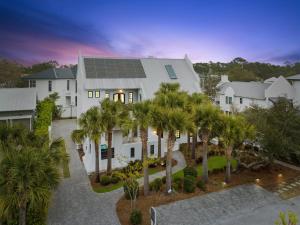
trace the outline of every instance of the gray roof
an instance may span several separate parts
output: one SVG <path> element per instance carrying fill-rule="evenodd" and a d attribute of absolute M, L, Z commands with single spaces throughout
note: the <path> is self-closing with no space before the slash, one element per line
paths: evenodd
<path fill-rule="evenodd" d="M 287 79 L 290 80 L 300 80 L 300 74 L 298 74 L 296 75 L 291 76 L 285 78 Z"/>
<path fill-rule="evenodd" d="M 235 96 L 250 98 L 257 99 L 265 99 L 265 90 L 271 85 L 270 83 L 252 82 L 241 82 L 236 81 L 232 82 L 228 82 L 223 84 L 219 87 L 219 93 L 224 94 L 225 90 L 229 87 L 230 87 L 234 90 L 235 94 Z"/>
<path fill-rule="evenodd" d="M 71 68 L 51 68 L 40 72 L 22 77 L 22 79 L 30 80 L 41 79 L 53 80 L 56 79 L 75 79 L 76 77 L 77 70 L 77 66 L 75 66 Z"/>
<path fill-rule="evenodd" d="M 84 58 L 84 62 L 86 74 L 86 78 L 99 78 L 103 79 L 108 78 L 108 79 L 119 78 L 145 78 L 146 76 L 144 69 L 140 60 L 138 59 L 118 59 L 96 58 Z"/>
<path fill-rule="evenodd" d="M 5 89 L 0 89 L 0 112 L 13 111 L 14 111 L 35 110 L 36 106 L 36 92 L 35 88 L 3 88 Z"/>

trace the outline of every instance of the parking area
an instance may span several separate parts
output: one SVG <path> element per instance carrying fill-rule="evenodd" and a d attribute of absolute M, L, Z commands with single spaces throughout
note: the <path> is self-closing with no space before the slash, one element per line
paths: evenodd
<path fill-rule="evenodd" d="M 289 200 L 283 200 L 274 194 L 256 185 L 243 185 L 237 187 L 218 192 L 176 202 L 166 205 L 161 206 L 156 208 L 157 214 L 157 220 L 159 225 L 240 225 L 259 225 L 274 224 L 274 222 L 277 218 L 280 211 L 284 211 L 291 210 L 300 215 L 300 197 Z"/>

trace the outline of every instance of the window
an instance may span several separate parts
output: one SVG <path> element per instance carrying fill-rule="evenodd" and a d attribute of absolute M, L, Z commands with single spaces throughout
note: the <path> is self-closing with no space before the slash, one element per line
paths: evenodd
<path fill-rule="evenodd" d="M 135 157 L 135 148 L 133 146 L 130 150 L 130 157 L 133 158 Z"/>
<path fill-rule="evenodd" d="M 93 98 L 93 91 L 88 91 L 88 98 Z"/>
<path fill-rule="evenodd" d="M 91 153 L 91 143 L 89 143 L 89 153 Z"/>
<path fill-rule="evenodd" d="M 176 135 L 176 139 L 180 138 L 180 131 L 178 130 L 176 130 L 175 137 Z"/>
<path fill-rule="evenodd" d="M 77 93 L 77 79 L 75 82 L 75 93 Z"/>
<path fill-rule="evenodd" d="M 67 80 L 67 91 L 69 91 L 70 87 L 70 82 L 71 81 Z"/>
<path fill-rule="evenodd" d="M 116 93 L 113 95 L 113 99 L 115 102 L 119 101 L 123 103 L 125 103 L 125 94 L 123 93 Z"/>
<path fill-rule="evenodd" d="M 100 98 L 100 91 L 95 91 L 95 98 Z"/>
<path fill-rule="evenodd" d="M 105 94 L 105 98 L 108 98 L 109 100 L 110 96 L 108 92 L 107 91 Z"/>
<path fill-rule="evenodd" d="M 229 104 L 232 104 L 232 97 L 229 97 Z"/>
<path fill-rule="evenodd" d="M 108 149 L 107 148 L 105 149 L 101 149 L 101 160 L 107 159 L 108 157 Z M 112 154 L 112 158 L 114 158 L 115 157 L 114 148 L 111 148 Z"/>
<path fill-rule="evenodd" d="M 36 87 L 36 80 L 30 80 L 29 84 L 31 88 L 34 87 Z"/>
<path fill-rule="evenodd" d="M 133 92 L 129 92 L 128 99 L 128 103 L 133 103 Z"/>
<path fill-rule="evenodd" d="M 51 92 L 52 90 L 52 81 L 50 79 L 48 82 L 48 91 Z"/>
<path fill-rule="evenodd" d="M 77 96 L 75 96 L 75 106 L 77 106 Z"/>
<path fill-rule="evenodd" d="M 243 98 L 240 98 L 240 104 L 243 104 Z"/>
<path fill-rule="evenodd" d="M 71 96 L 66 96 L 66 105 L 69 106 L 71 105 Z"/>
<path fill-rule="evenodd" d="M 176 73 L 175 72 L 172 66 L 173 65 L 165 65 L 166 70 L 171 80 L 172 79 L 177 79 Z"/>
<path fill-rule="evenodd" d="M 150 155 L 154 155 L 154 145 L 150 145 Z"/>
<path fill-rule="evenodd" d="M 228 96 L 226 96 L 226 104 L 228 104 L 229 103 Z"/>

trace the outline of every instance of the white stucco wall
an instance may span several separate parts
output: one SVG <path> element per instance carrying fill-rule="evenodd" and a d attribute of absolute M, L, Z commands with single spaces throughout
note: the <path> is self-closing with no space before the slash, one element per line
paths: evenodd
<path fill-rule="evenodd" d="M 294 105 L 299 106 L 300 106 L 300 81 L 294 81 L 293 80 L 292 85 L 294 89 L 294 101 L 293 99 Z"/>
<path fill-rule="evenodd" d="M 76 117 L 77 113 L 76 112 L 75 99 L 76 93 L 75 88 L 76 84 L 76 80 L 74 79 L 70 79 L 69 82 L 69 92 L 67 89 L 67 79 L 58 79 L 54 80 L 50 80 L 52 81 L 52 90 L 53 91 L 49 92 L 48 85 L 49 80 L 36 80 L 36 86 L 37 96 L 38 100 L 42 100 L 47 97 L 51 94 L 55 92 L 57 92 L 60 98 L 57 100 L 56 105 L 60 105 L 64 108 L 63 109 L 62 117 Z M 68 105 L 67 102 L 66 98 L 68 95 L 71 99 L 71 105 Z"/>

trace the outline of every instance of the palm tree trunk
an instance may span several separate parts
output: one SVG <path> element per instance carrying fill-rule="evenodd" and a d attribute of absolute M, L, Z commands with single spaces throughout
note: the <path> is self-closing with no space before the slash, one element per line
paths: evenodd
<path fill-rule="evenodd" d="M 187 132 L 187 152 L 191 151 L 190 150 L 190 143 L 191 145 L 190 140 L 190 132 Z"/>
<path fill-rule="evenodd" d="M 172 157 L 173 149 L 175 141 L 175 136 L 173 131 L 169 131 L 168 137 L 167 148 L 166 168 L 166 191 L 168 194 L 171 189 L 172 191 Z"/>
<path fill-rule="evenodd" d="M 160 159 L 162 154 L 161 153 L 161 142 L 162 132 L 159 128 L 158 130 L 158 158 Z"/>
<path fill-rule="evenodd" d="M 98 183 L 100 182 L 100 175 L 99 160 L 99 145 L 98 140 L 94 140 L 95 148 L 94 147 L 95 153 L 95 173 L 96 177 L 95 178 L 95 182 Z"/>
<path fill-rule="evenodd" d="M 109 130 L 108 133 L 108 151 L 107 166 L 107 174 L 110 175 L 112 171 L 112 148 L 111 150 L 112 144 L 112 130 Z"/>
<path fill-rule="evenodd" d="M 226 167 L 226 173 L 225 182 L 228 183 L 230 182 L 231 176 L 231 158 L 232 148 L 233 150 L 232 146 L 230 146 L 227 148 L 226 155 L 227 162 Z"/>
<path fill-rule="evenodd" d="M 19 208 L 19 225 L 26 225 L 26 215 L 27 207 L 26 202 L 24 205 Z"/>
<path fill-rule="evenodd" d="M 144 194 L 146 197 L 149 193 L 149 182 L 148 165 L 147 159 L 148 157 L 147 147 L 148 135 L 148 129 L 141 129 L 141 133 L 142 147 L 143 165 L 144 179 Z"/>
<path fill-rule="evenodd" d="M 196 152 L 197 138 L 197 134 L 195 133 L 193 133 L 192 142 L 192 157 L 190 158 L 195 159 L 196 159 Z"/>
<path fill-rule="evenodd" d="M 205 183 L 208 181 L 208 163 L 207 159 L 208 147 L 208 136 L 207 134 L 203 134 L 202 136 L 203 146 L 202 165 L 202 169 L 203 175 L 202 173 L 202 178 Z"/>

